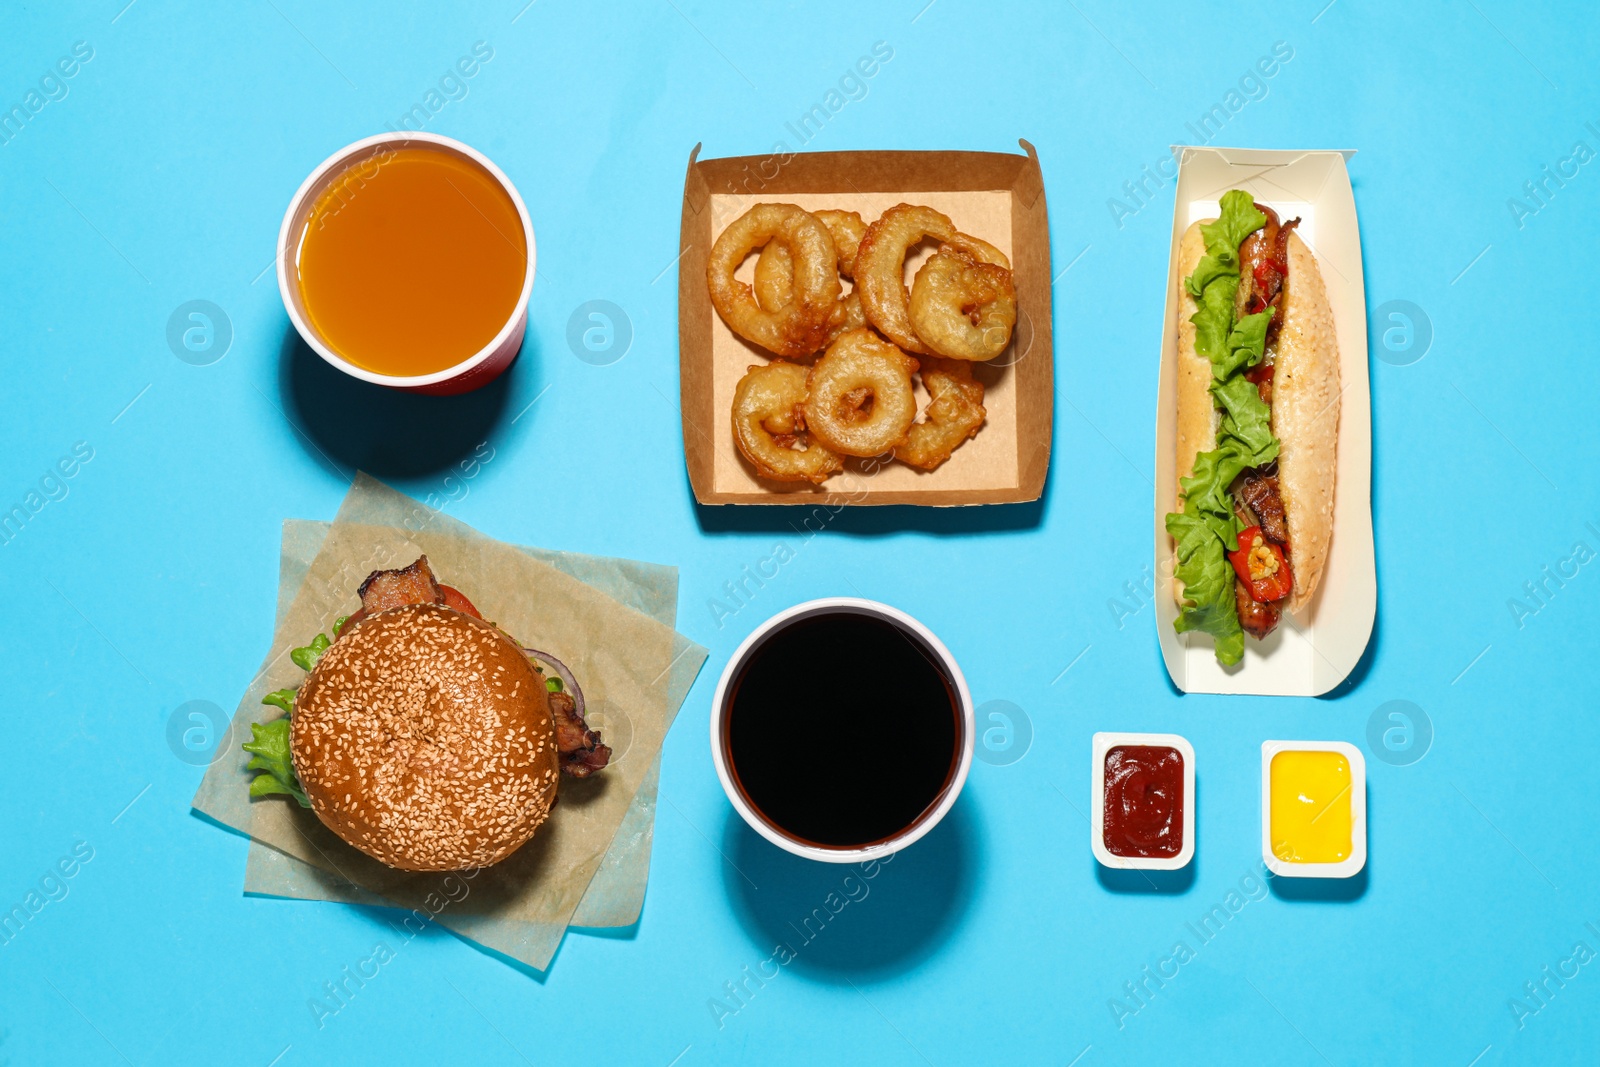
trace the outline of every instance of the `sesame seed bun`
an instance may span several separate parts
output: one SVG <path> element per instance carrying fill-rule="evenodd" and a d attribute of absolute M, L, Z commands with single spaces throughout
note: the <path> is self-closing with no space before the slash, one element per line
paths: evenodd
<path fill-rule="evenodd" d="M 1278 340 L 1271 417 L 1272 431 L 1280 438 L 1279 481 L 1293 553 L 1294 590 L 1288 609 L 1298 616 L 1311 603 L 1327 559 L 1332 534 L 1337 466 L 1337 440 L 1342 390 L 1336 329 L 1324 281 L 1310 250 L 1295 232 L 1287 239 L 1288 271 L 1281 300 L 1283 317 Z"/>
<path fill-rule="evenodd" d="M 523 845 L 545 820 L 556 797 L 559 775 L 553 723 L 544 682 L 517 645 L 491 624 L 439 605 L 417 604 L 381 611 L 347 630 L 321 658 L 299 692 L 292 720 L 291 747 L 294 768 L 318 818 L 345 841 L 390 867 L 420 871 L 462 870 L 495 864 Z"/>
<path fill-rule="evenodd" d="M 1197 303 L 1182 281 L 1194 272 L 1205 251 L 1200 222 L 1195 222 L 1185 232 L 1180 242 L 1178 276 L 1180 280 L 1177 319 L 1178 345 L 1177 357 L 1178 381 L 1177 392 L 1177 459 L 1175 485 L 1177 492 L 1174 510 L 1181 512 L 1183 507 L 1181 479 L 1190 476 L 1197 454 L 1215 448 L 1219 418 L 1215 403 L 1209 391 L 1212 380 L 1212 363 L 1196 350 L 1196 328 L 1191 319 L 1198 310 Z M 1180 606 L 1185 602 L 1180 585 L 1174 582 L 1174 589 Z"/>

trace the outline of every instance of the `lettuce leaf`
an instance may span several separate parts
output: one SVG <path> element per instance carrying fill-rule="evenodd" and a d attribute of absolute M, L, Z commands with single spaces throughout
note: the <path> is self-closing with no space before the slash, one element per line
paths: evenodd
<path fill-rule="evenodd" d="M 1235 447 L 1225 446 L 1197 454 L 1192 475 L 1180 480 L 1184 501 L 1182 514 L 1198 518 L 1210 517 L 1224 520 L 1230 533 L 1220 533 L 1222 526 L 1214 525 L 1230 552 L 1238 547 L 1232 533 L 1234 522 L 1232 500 L 1227 488 L 1246 466 Z"/>
<path fill-rule="evenodd" d="M 1226 288 L 1236 292 L 1238 284 L 1238 251 L 1219 250 L 1217 254 L 1205 254 L 1197 265 L 1194 272 L 1184 281 L 1189 294 L 1197 299 L 1215 283 L 1221 282 Z M 1230 301 L 1235 293 L 1229 293 Z"/>
<path fill-rule="evenodd" d="M 1216 658 L 1225 665 L 1237 663 L 1243 656 L 1243 634 L 1233 597 L 1234 573 L 1225 555 L 1223 540 L 1218 537 L 1214 519 L 1184 514 L 1168 514 L 1165 525 L 1177 544 L 1178 563 L 1175 576 L 1183 585 L 1186 604 L 1173 624 L 1177 633 L 1196 631 L 1212 634 Z"/>
<path fill-rule="evenodd" d="M 1208 254 L 1226 253 L 1236 257 L 1240 244 L 1252 233 L 1266 224 L 1267 216 L 1255 208 L 1253 196 L 1244 190 L 1230 190 L 1221 196 L 1219 218 L 1201 225 L 1201 231 Z"/>
<path fill-rule="evenodd" d="M 1216 375 L 1216 366 L 1228 359 L 1230 335 L 1234 324 L 1234 308 L 1238 283 L 1236 268 L 1229 278 L 1213 281 L 1197 299 L 1198 309 L 1190 321 L 1196 326 L 1196 351 L 1213 363 L 1213 374 Z"/>
<path fill-rule="evenodd" d="M 1270 430 L 1271 409 L 1261 398 L 1256 385 L 1241 376 L 1212 385 L 1211 393 L 1224 412 L 1218 436 L 1220 445 L 1232 445 L 1242 464 L 1239 469 L 1263 466 L 1275 460 L 1279 454 L 1280 444 Z"/>
<path fill-rule="evenodd" d="M 1261 363 L 1272 310 L 1235 319 L 1235 305 L 1239 284 L 1239 243 L 1267 222 L 1247 191 L 1231 190 L 1222 196 L 1219 218 L 1200 227 L 1207 251 L 1184 285 L 1198 306 L 1190 321 L 1196 326 L 1196 351 L 1213 364 L 1212 397 L 1222 413 L 1216 448 L 1197 454 L 1191 475 L 1181 480 L 1182 511 L 1166 515 L 1165 525 L 1176 546 L 1175 578 L 1182 584 L 1184 603 L 1174 624 L 1177 633 L 1196 631 L 1213 635 L 1217 661 L 1229 666 L 1243 659 L 1244 639 L 1234 600 L 1234 575 L 1226 554 L 1237 549 L 1238 524 L 1229 487 L 1242 471 L 1276 460 L 1280 447 L 1270 428 L 1270 406 L 1261 400 L 1257 386 L 1243 376 L 1243 370 Z"/>
<path fill-rule="evenodd" d="M 1266 333 L 1275 309 L 1270 308 L 1265 311 L 1243 317 L 1226 332 L 1226 339 L 1218 353 L 1209 357 L 1213 364 L 1213 377 L 1219 380 L 1227 378 L 1243 368 L 1252 368 L 1263 362 Z"/>
<path fill-rule="evenodd" d="M 305 808 L 311 805 L 296 776 L 290 756 L 290 724 L 298 687 L 278 689 L 265 695 L 260 703 L 281 708 L 286 715 L 267 723 L 251 723 L 252 741 L 241 744 L 242 749 L 253 756 L 247 765 L 247 770 L 265 772 L 251 779 L 249 796 L 287 795 L 294 797 Z M 332 643 L 326 635 L 318 633 L 308 645 L 291 649 L 290 659 L 305 671 L 311 671 Z M 335 634 L 342 628 L 348 617 L 342 617 L 335 622 Z"/>
<path fill-rule="evenodd" d="M 311 807 L 310 802 L 298 783 L 290 756 L 290 719 L 286 716 L 266 724 L 251 723 L 253 741 L 242 744 L 242 748 L 253 756 L 247 766 L 247 770 L 267 772 L 252 778 L 248 793 L 253 797 L 280 794 L 292 796 L 305 808 Z"/>
<path fill-rule="evenodd" d="M 294 700 L 298 690 L 290 687 L 269 693 L 260 702 L 265 705 L 271 705 L 279 707 L 287 714 L 293 712 Z"/>
<path fill-rule="evenodd" d="M 291 649 L 290 657 L 293 662 L 304 670 L 311 671 L 321 657 L 332 644 L 325 634 L 318 633 L 307 646 Z"/>

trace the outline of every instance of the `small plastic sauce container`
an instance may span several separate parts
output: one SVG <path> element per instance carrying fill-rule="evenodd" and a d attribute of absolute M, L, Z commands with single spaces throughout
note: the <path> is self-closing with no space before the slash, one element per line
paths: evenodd
<path fill-rule="evenodd" d="M 1181 736 L 1170 734 L 1098 732 L 1092 738 L 1091 846 L 1097 861 L 1109 868 L 1130 870 L 1177 870 L 1192 862 L 1195 846 L 1195 758 L 1191 744 Z"/>
<path fill-rule="evenodd" d="M 1360 872 L 1365 865 L 1367 849 L 1365 766 L 1361 751 L 1346 742 L 1267 741 L 1262 744 L 1262 857 L 1270 872 L 1282 877 L 1348 878 Z"/>

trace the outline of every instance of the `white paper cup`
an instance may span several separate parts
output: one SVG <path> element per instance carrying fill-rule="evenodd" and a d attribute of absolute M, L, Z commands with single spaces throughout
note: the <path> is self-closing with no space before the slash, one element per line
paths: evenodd
<path fill-rule="evenodd" d="M 975 726 L 972 699 L 963 674 L 949 650 L 927 627 L 904 612 L 879 602 L 859 598 L 839 597 L 814 600 L 794 606 L 766 620 L 741 643 L 724 668 L 713 698 L 710 723 L 711 748 L 718 778 L 733 807 L 750 827 L 768 841 L 797 856 L 829 863 L 855 863 L 884 858 L 927 836 L 953 806 L 967 778 L 973 758 Z M 724 730 L 731 690 L 751 656 L 775 631 L 799 619 L 839 613 L 858 614 L 878 618 L 898 627 L 922 646 L 944 669 L 959 700 L 958 764 L 954 774 L 935 802 L 908 826 L 889 839 L 864 847 L 822 847 L 800 840 L 764 818 L 746 798 L 731 772 Z M 885 736 L 880 743 L 892 745 L 895 739 Z"/>
<path fill-rule="evenodd" d="M 346 146 L 324 160 L 302 183 L 290 203 L 280 228 L 277 253 L 277 275 L 281 298 L 293 325 L 309 346 L 328 363 L 354 378 L 395 389 L 439 395 L 462 393 L 486 385 L 509 367 L 520 349 L 527 323 L 527 310 L 535 274 L 535 239 L 527 208 L 512 182 L 491 160 L 464 143 L 437 134 L 403 131 L 372 136 Z M 460 156 L 487 172 L 511 198 L 521 221 L 527 249 L 527 262 L 519 298 L 506 322 L 491 341 L 478 352 L 451 367 L 425 375 L 397 376 L 380 374 L 354 365 L 332 349 L 310 323 L 299 286 L 298 263 L 300 244 L 312 210 L 323 191 L 351 167 L 401 148 L 424 146 Z"/>

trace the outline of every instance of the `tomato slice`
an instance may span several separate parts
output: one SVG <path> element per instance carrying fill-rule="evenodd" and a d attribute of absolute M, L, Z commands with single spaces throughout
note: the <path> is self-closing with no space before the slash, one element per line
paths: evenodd
<path fill-rule="evenodd" d="M 1247 380 L 1257 385 L 1260 398 L 1262 402 L 1270 405 L 1272 401 L 1272 382 L 1274 374 L 1274 363 L 1269 360 L 1245 371 L 1244 376 Z"/>
<path fill-rule="evenodd" d="M 1228 554 L 1237 575 L 1257 603 L 1271 603 L 1287 597 L 1293 589 L 1292 570 L 1283 548 L 1265 537 L 1259 524 L 1241 531 L 1238 536 L 1239 549 Z"/>
<path fill-rule="evenodd" d="M 481 619 L 481 615 L 475 607 L 464 595 L 454 588 L 441 583 L 438 587 L 444 598 L 444 606 L 471 616 Z"/>
<path fill-rule="evenodd" d="M 1287 262 L 1268 258 L 1256 265 L 1253 272 L 1254 279 L 1259 290 L 1275 296 L 1287 274 Z"/>

